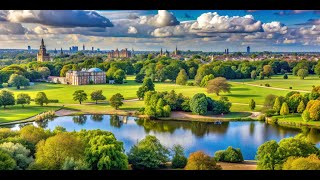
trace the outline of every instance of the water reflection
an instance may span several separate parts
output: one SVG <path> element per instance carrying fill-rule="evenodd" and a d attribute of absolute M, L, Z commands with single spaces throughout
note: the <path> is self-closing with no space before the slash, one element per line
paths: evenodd
<path fill-rule="evenodd" d="M 72 116 L 58 117 L 53 120 L 40 123 L 32 123 L 36 126 L 46 127 L 51 130 L 58 126 L 65 127 L 69 131 L 78 131 L 82 129 L 100 129 L 109 131 L 115 134 L 116 138 L 123 142 L 126 152 L 138 141 L 142 139 L 149 134 L 154 135 L 159 139 L 161 143 L 170 148 L 175 144 L 181 144 L 185 149 L 186 155 L 198 150 L 202 150 L 212 155 L 218 150 L 225 149 L 229 146 L 240 148 L 243 154 L 245 159 L 254 159 L 258 147 L 265 142 L 271 140 L 279 141 L 283 138 L 294 136 L 301 132 L 311 141 L 319 147 L 320 137 L 320 130 L 316 129 L 304 128 L 303 129 L 282 127 L 275 125 L 270 125 L 256 121 L 252 122 L 248 121 L 242 122 L 225 122 L 220 125 L 212 124 L 214 123 L 196 122 L 168 121 L 157 121 L 142 119 L 138 119 L 133 117 L 110 115 L 82 115 L 78 116 Z M 12 129 L 18 129 L 25 125 L 25 123 L 19 125 L 11 126 Z"/>

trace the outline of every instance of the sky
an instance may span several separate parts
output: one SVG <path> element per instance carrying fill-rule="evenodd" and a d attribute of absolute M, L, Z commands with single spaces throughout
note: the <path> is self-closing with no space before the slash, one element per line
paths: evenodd
<path fill-rule="evenodd" d="M 121 49 L 125 48 L 143 51 L 157 51 L 161 48 L 164 50 L 173 51 L 177 45 L 179 50 L 188 50 L 221 52 L 228 48 L 230 52 L 244 52 L 249 45 L 252 52 L 266 51 L 281 52 L 320 52 L 320 10 L 144 10 L 73 10 L 0 10 L 0 49 L 26 49 L 29 44 L 32 49 L 38 49 L 42 37 L 48 50 L 64 48 L 66 51 L 71 46 L 78 46 L 81 50 L 83 43 L 87 49 L 98 48 L 102 50 Z"/>

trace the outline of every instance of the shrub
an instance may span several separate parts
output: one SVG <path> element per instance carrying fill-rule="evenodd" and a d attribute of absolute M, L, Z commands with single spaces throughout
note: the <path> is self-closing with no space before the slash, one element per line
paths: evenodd
<path fill-rule="evenodd" d="M 257 118 L 257 120 L 261 121 L 265 121 L 266 116 L 262 114 L 263 115 L 259 115 Z"/>
<path fill-rule="evenodd" d="M 274 124 L 278 124 L 278 117 L 271 117 L 271 123 Z"/>
<path fill-rule="evenodd" d="M 268 83 L 265 84 L 266 87 L 270 87 L 270 84 Z"/>
<path fill-rule="evenodd" d="M 318 158 L 316 154 L 311 154 L 310 156 L 306 157 L 289 157 L 287 161 L 285 162 L 283 166 L 283 170 L 320 170 L 320 159 Z"/>
<path fill-rule="evenodd" d="M 289 88 L 290 89 L 292 89 L 291 85 Z"/>
<path fill-rule="evenodd" d="M 288 79 L 288 75 L 286 74 L 284 74 L 283 79 Z"/>
<path fill-rule="evenodd" d="M 41 121 L 45 120 L 52 119 L 55 117 L 55 111 L 51 110 L 52 111 L 48 111 L 37 115 L 35 118 L 36 121 Z"/>
<path fill-rule="evenodd" d="M 59 100 L 57 99 L 49 99 L 48 102 L 51 103 L 59 103 Z"/>
<path fill-rule="evenodd" d="M 225 150 L 221 150 L 216 152 L 214 156 L 218 161 L 227 162 L 243 162 L 243 156 L 240 149 L 238 148 L 236 148 L 236 149 L 230 146 Z"/>
<path fill-rule="evenodd" d="M 189 86 L 194 86 L 194 83 L 192 82 L 187 82 L 186 85 Z"/>
<path fill-rule="evenodd" d="M 310 121 L 310 113 L 306 110 L 304 110 L 301 116 L 302 116 L 302 119 L 306 122 Z"/>

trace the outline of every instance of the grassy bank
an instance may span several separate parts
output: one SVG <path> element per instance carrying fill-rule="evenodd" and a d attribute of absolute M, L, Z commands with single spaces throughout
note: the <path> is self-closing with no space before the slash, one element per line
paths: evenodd
<path fill-rule="evenodd" d="M 303 120 L 300 114 L 289 114 L 291 115 L 281 116 L 273 116 L 278 118 L 278 124 L 282 126 L 297 127 L 307 126 L 308 127 L 320 128 L 320 122 L 318 121 L 309 121 L 307 122 L 303 121 Z"/>

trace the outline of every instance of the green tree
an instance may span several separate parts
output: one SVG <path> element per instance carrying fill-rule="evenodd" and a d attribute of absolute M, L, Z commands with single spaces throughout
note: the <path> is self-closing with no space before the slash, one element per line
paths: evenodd
<path fill-rule="evenodd" d="M 252 99 L 251 98 L 249 105 L 250 109 L 253 111 L 255 109 L 256 105 L 255 101 Z"/>
<path fill-rule="evenodd" d="M 144 139 L 140 141 L 131 148 L 128 154 L 128 159 L 130 164 L 132 164 L 133 169 L 154 169 L 158 168 L 163 165 L 168 161 L 169 150 L 160 143 L 160 142 L 155 136 L 147 135 Z"/>
<path fill-rule="evenodd" d="M 24 104 L 30 104 L 31 97 L 27 94 L 21 93 L 17 95 L 17 99 L 16 102 L 17 104 L 21 104 L 23 108 L 24 106 Z"/>
<path fill-rule="evenodd" d="M 268 78 L 272 77 L 270 76 L 273 75 L 273 70 L 271 66 L 269 65 L 264 65 L 263 68 L 263 72 L 264 76 L 268 77 Z"/>
<path fill-rule="evenodd" d="M 45 139 L 49 136 L 48 133 L 45 132 L 43 128 L 32 126 L 34 125 L 27 125 L 20 129 L 20 137 L 25 140 L 34 144 L 34 145 L 36 144 L 41 140 Z"/>
<path fill-rule="evenodd" d="M 315 154 L 313 154 L 307 157 L 289 157 L 287 161 L 285 162 L 283 166 L 283 170 L 320 170 L 320 161 L 319 157 Z"/>
<path fill-rule="evenodd" d="M 145 78 L 141 87 L 140 86 L 137 92 L 137 95 L 139 99 L 145 98 L 144 97 L 145 93 L 149 91 L 153 91 L 155 90 L 155 86 L 151 79 L 152 78 Z"/>
<path fill-rule="evenodd" d="M 123 102 L 122 102 L 124 99 L 123 95 L 119 94 L 121 93 L 117 93 L 115 94 L 111 97 L 109 101 L 110 101 L 110 105 L 116 109 L 116 110 L 121 106 L 123 105 Z"/>
<path fill-rule="evenodd" d="M 165 105 L 163 108 L 163 117 L 170 117 L 171 111 L 171 109 L 169 105 Z"/>
<path fill-rule="evenodd" d="M 19 170 L 23 170 L 27 168 L 32 161 L 33 163 L 33 159 L 30 153 L 30 150 L 25 147 L 21 144 L 19 143 L 5 142 L 1 144 L 0 145 L 0 151 L 3 151 L 7 153 L 15 160 L 16 164 L 16 165 L 15 169 Z"/>
<path fill-rule="evenodd" d="M 215 78 L 214 77 L 212 74 L 210 74 L 205 76 L 204 76 L 202 80 L 201 79 L 200 87 L 206 87 L 207 86 L 209 81 Z"/>
<path fill-rule="evenodd" d="M 215 159 L 206 154 L 202 151 L 196 151 L 198 152 L 191 153 L 188 159 L 187 164 L 185 167 L 185 170 L 220 170 L 222 169 L 220 165 L 217 165 Z"/>
<path fill-rule="evenodd" d="M 144 78 L 145 78 L 145 74 L 140 73 L 138 74 L 137 74 L 135 78 L 135 82 L 140 83 L 142 83 Z"/>
<path fill-rule="evenodd" d="M 279 97 L 276 97 L 273 107 L 273 110 L 277 113 L 279 113 L 281 109 L 281 102 Z"/>
<path fill-rule="evenodd" d="M 289 108 L 286 102 L 284 102 L 281 107 L 280 111 L 280 115 L 285 115 L 289 114 Z"/>
<path fill-rule="evenodd" d="M 14 105 L 15 103 L 15 101 L 14 96 L 12 92 L 8 91 L 6 89 L 0 90 L 0 107 L 3 106 L 5 110 L 6 106 L 10 105 Z"/>
<path fill-rule="evenodd" d="M 185 70 L 183 69 L 182 68 L 178 74 L 177 78 L 176 79 L 176 84 L 183 85 L 185 85 L 186 84 L 188 80 L 188 76 Z"/>
<path fill-rule="evenodd" d="M 303 112 L 305 109 L 305 105 L 303 101 L 300 101 L 299 106 L 297 108 L 297 112 L 299 113 L 303 113 Z"/>
<path fill-rule="evenodd" d="M 113 75 L 113 77 L 115 81 L 115 83 L 119 84 L 123 84 L 123 80 L 126 78 L 126 74 L 125 73 L 122 69 L 118 69 Z"/>
<path fill-rule="evenodd" d="M 299 69 L 297 73 L 297 75 L 301 78 L 299 79 L 303 79 L 309 75 L 309 73 L 307 69 Z"/>
<path fill-rule="evenodd" d="M 104 100 L 107 98 L 102 94 L 102 90 L 96 90 L 95 92 L 94 90 L 91 94 L 91 100 L 97 101 L 96 102 L 97 105 L 98 100 Z"/>
<path fill-rule="evenodd" d="M 278 143 L 274 140 L 272 140 L 266 142 L 259 147 L 257 153 L 256 158 L 258 161 L 257 166 L 258 164 L 257 169 L 272 170 L 273 170 L 276 168 L 276 164 L 278 164 L 280 160 L 278 156 L 277 150 L 279 147 Z"/>
<path fill-rule="evenodd" d="M 316 73 L 320 78 L 320 60 L 314 68 L 315 75 Z"/>
<path fill-rule="evenodd" d="M 174 145 L 173 148 L 173 152 L 172 167 L 175 168 L 183 168 L 185 167 L 187 163 L 187 159 L 184 154 L 184 148 L 180 145 Z"/>
<path fill-rule="evenodd" d="M 83 101 L 87 100 L 87 94 L 83 91 L 85 90 L 78 90 L 74 92 L 73 95 L 73 100 L 75 101 L 79 101 L 80 105 Z"/>
<path fill-rule="evenodd" d="M 37 71 L 41 74 L 42 78 L 45 79 L 49 76 L 50 76 L 51 73 L 49 68 L 47 67 L 39 67 Z"/>
<path fill-rule="evenodd" d="M 261 72 L 259 74 L 260 80 L 263 80 L 265 75 L 263 74 L 265 73 Z"/>
<path fill-rule="evenodd" d="M 304 121 L 306 122 L 310 121 L 310 115 L 309 111 L 305 110 L 304 110 L 301 116 Z"/>
<path fill-rule="evenodd" d="M 226 78 L 220 77 L 216 77 L 218 78 L 213 79 L 208 82 L 207 88 L 207 92 L 210 93 L 215 93 L 218 97 L 219 95 L 219 94 L 222 90 L 222 92 L 226 92 L 230 93 L 231 85 L 227 82 Z"/>
<path fill-rule="evenodd" d="M 104 134 L 96 135 L 90 139 L 88 143 L 88 147 L 85 150 L 85 157 L 90 166 L 93 170 L 111 170 L 115 169 L 122 170 L 126 170 L 128 167 L 128 159 L 124 152 L 123 142 L 117 141 L 117 140 L 112 133 L 108 134 Z"/>
<path fill-rule="evenodd" d="M 88 164 L 83 160 L 82 159 L 76 160 L 72 157 L 67 157 L 65 160 L 64 164 L 63 164 L 61 169 L 64 170 L 91 170 Z"/>
<path fill-rule="evenodd" d="M 156 105 L 156 117 L 162 117 L 163 116 L 163 112 L 164 102 L 162 98 L 159 98 Z"/>
<path fill-rule="evenodd" d="M 288 98 L 287 101 L 290 112 L 291 112 L 293 113 L 297 111 L 297 107 L 298 107 L 300 102 L 304 100 L 303 96 L 300 94 L 294 94 Z"/>
<path fill-rule="evenodd" d="M 193 113 L 197 114 L 204 115 L 207 113 L 207 108 L 208 104 L 206 96 L 204 93 L 199 93 L 195 94 L 191 99 L 190 102 L 190 109 Z"/>
<path fill-rule="evenodd" d="M 36 105 L 37 104 L 41 106 L 43 106 L 43 104 L 48 104 L 49 102 L 49 101 L 45 93 L 43 92 L 39 92 L 36 94 L 36 98 L 34 100 Z"/>
<path fill-rule="evenodd" d="M 76 160 L 78 160 L 84 157 L 84 144 L 79 137 L 76 136 L 70 133 L 58 133 L 58 134 L 45 140 L 41 140 L 37 145 L 37 150 L 35 155 L 36 157 L 35 162 L 36 166 L 40 167 L 43 169 L 53 170 L 57 170 L 62 169 L 62 167 L 67 157 L 72 157 Z"/>
<path fill-rule="evenodd" d="M 230 146 L 225 150 L 222 150 L 216 151 L 214 156 L 218 161 L 227 162 L 243 162 L 243 156 L 240 149 L 238 148 L 234 148 Z"/>
<path fill-rule="evenodd" d="M 251 70 L 251 79 L 255 80 L 257 77 L 257 73 L 254 69 L 252 72 Z"/>
<path fill-rule="evenodd" d="M 12 86 L 18 88 L 16 89 L 20 89 L 21 86 L 27 87 L 25 86 L 30 86 L 30 84 L 29 79 L 28 79 L 21 75 L 16 74 L 12 74 L 9 79 L 8 81 L 8 85 L 9 84 Z"/>
<path fill-rule="evenodd" d="M 286 74 L 284 74 L 283 79 L 288 79 L 288 75 Z"/>
<path fill-rule="evenodd" d="M 12 170 L 16 168 L 16 163 L 14 159 L 7 153 L 1 150 L 0 151 L 0 170 Z"/>

